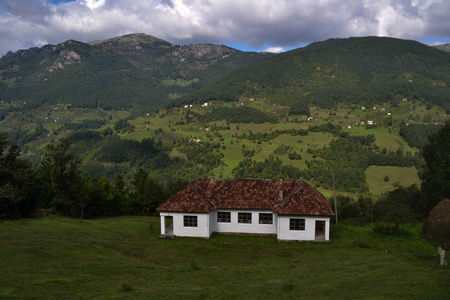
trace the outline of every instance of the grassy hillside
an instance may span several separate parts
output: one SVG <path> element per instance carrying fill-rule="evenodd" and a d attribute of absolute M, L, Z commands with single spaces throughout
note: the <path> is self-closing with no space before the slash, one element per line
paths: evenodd
<path fill-rule="evenodd" d="M 341 192 L 359 192 L 379 194 L 393 188 L 393 184 L 407 185 L 420 182 L 417 175 L 421 166 L 419 150 L 410 146 L 400 134 L 400 127 L 404 130 L 414 129 L 411 141 L 418 138 L 425 140 L 430 128 L 436 131 L 447 118 L 443 109 L 438 106 L 428 109 L 420 101 L 405 101 L 396 106 L 386 103 L 378 105 L 378 109 L 342 105 L 336 109 L 326 109 L 310 106 L 310 115 L 288 115 L 289 107 L 268 98 L 243 98 L 235 102 L 210 101 L 211 105 L 205 106 L 195 104 L 189 108 L 179 107 L 142 114 L 139 118 L 130 118 L 130 112 L 72 108 L 66 105 L 46 106 L 25 114 L 21 112 L 12 113 L 0 123 L 2 128 L 10 133 L 10 141 L 21 146 L 25 155 L 37 164 L 46 144 L 56 142 L 61 138 L 67 137 L 71 140 L 73 152 L 83 160 L 82 170 L 94 176 L 106 176 L 111 180 L 119 173 L 130 179 L 138 167 L 142 167 L 150 172 L 151 176 L 162 182 L 176 178 L 181 178 L 189 181 L 210 176 L 218 178 L 252 177 L 277 178 L 281 176 L 288 178 L 302 178 L 324 191 L 332 189 L 332 172 L 336 175 L 337 190 Z M 370 147 L 347 150 L 351 139 L 365 140 L 370 135 Z M 408 176 L 398 176 L 398 170 L 412 170 Z M 264 122 L 260 123 L 249 122 L 254 114 Z M 355 181 L 348 185 L 349 172 L 354 172 Z M 151 138 L 153 146 L 142 142 Z M 384 180 L 386 174 L 391 178 L 387 184 Z M 366 125 L 370 119 L 375 125 Z M 128 125 L 119 129 L 119 123 Z M 355 160 L 347 159 L 353 153 Z M 426 131 L 415 130 L 424 127 Z"/>
<path fill-rule="evenodd" d="M 0 222 L 0 298 L 30 298 L 37 299 L 60 298 L 70 299 L 91 298 L 185 298 L 189 299 L 208 298 L 238 298 L 265 299 L 270 298 L 299 299 L 381 299 L 444 299 L 450 297 L 450 276 L 448 268 L 439 268 L 437 251 L 420 237 L 421 225 L 405 227 L 400 237 L 376 235 L 369 227 L 344 226 L 332 229 L 330 243 L 301 242 L 297 243 L 277 242 L 275 237 L 235 236 L 214 235 L 211 239 L 181 238 L 170 240 L 159 240 L 159 217 L 125 217 L 94 220 L 78 220 L 54 216 L 40 219 Z"/>

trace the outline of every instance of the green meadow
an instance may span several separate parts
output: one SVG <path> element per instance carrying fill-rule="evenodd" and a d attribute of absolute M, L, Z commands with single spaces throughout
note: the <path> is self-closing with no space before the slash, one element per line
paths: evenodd
<path fill-rule="evenodd" d="M 185 238 L 159 239 L 159 217 L 119 217 L 94 220 L 82 220 L 51 216 L 46 218 L 11 221 L 0 221 L 0 299 L 178 299 L 227 299 L 234 298 L 257 299 L 448 299 L 450 295 L 450 269 L 440 267 L 436 249 L 421 238 L 421 224 L 403 226 L 400 236 L 388 236 L 376 234 L 370 227 L 359 227 L 347 225 L 331 226 L 331 242 L 278 242 L 274 236 L 230 236 L 214 234 L 211 239 Z"/>
<path fill-rule="evenodd" d="M 374 166 L 370 166 L 366 171 L 366 181 L 369 187 L 369 189 L 372 193 L 377 194 L 394 190 L 396 185 L 401 183 L 403 186 L 407 186 L 420 183 L 418 175 L 417 169 L 413 167 L 408 168 L 404 167 Z M 385 176 L 388 176 L 389 180 L 387 181 L 384 180 Z"/>

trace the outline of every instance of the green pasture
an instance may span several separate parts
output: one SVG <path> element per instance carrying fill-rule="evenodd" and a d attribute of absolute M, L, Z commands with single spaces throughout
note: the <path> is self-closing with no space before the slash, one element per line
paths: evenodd
<path fill-rule="evenodd" d="M 391 132 L 386 128 L 382 128 L 366 129 L 365 126 L 352 126 L 352 129 L 343 129 L 347 132 L 352 135 L 356 135 L 360 136 L 361 135 L 365 136 L 370 134 L 374 135 L 376 140 L 375 144 L 381 148 L 385 148 L 389 151 L 397 151 L 401 146 L 405 151 L 409 151 L 413 154 L 416 150 L 412 148 L 399 136 L 397 132 Z"/>
<path fill-rule="evenodd" d="M 369 187 L 370 191 L 375 194 L 382 194 L 380 193 L 391 191 L 395 189 L 394 184 L 399 184 L 405 186 L 416 184 L 420 184 L 420 178 L 419 180 L 417 169 L 414 167 L 407 168 L 405 167 L 383 166 L 371 166 L 367 168 L 365 173 L 366 177 L 366 182 Z M 385 176 L 389 176 L 389 181 L 384 181 Z"/>
<path fill-rule="evenodd" d="M 440 267 L 436 249 L 421 238 L 421 224 L 411 226 L 403 225 L 400 237 L 375 234 L 370 226 L 359 227 L 342 224 L 331 228 L 330 242 L 278 242 L 274 236 L 228 236 L 214 234 L 211 239 L 189 238 L 159 239 L 159 217 L 121 217 L 92 220 L 69 219 L 57 216 L 43 218 L 14 221 L 0 221 L 0 299 L 109 299 L 113 298 L 128 299 L 298 299 L 444 299 L 450 298 L 450 269 Z"/>

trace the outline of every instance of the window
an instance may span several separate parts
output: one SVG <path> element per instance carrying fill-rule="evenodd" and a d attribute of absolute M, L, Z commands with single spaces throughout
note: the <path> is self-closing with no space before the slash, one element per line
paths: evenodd
<path fill-rule="evenodd" d="M 252 223 L 252 214 L 250 213 L 238 213 L 238 223 Z"/>
<path fill-rule="evenodd" d="M 197 227 L 197 216 L 184 216 L 184 227 Z"/>
<path fill-rule="evenodd" d="M 305 230 L 305 219 L 299 219 L 291 218 L 290 221 L 290 230 Z"/>
<path fill-rule="evenodd" d="M 260 213 L 259 216 L 259 224 L 273 224 L 273 214 L 269 213 Z"/>
<path fill-rule="evenodd" d="M 217 222 L 228 223 L 232 222 L 231 221 L 231 213 L 229 212 L 217 212 Z"/>

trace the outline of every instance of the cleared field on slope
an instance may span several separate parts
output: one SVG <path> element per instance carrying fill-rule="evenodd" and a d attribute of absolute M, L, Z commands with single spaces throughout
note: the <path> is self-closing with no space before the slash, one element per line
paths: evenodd
<path fill-rule="evenodd" d="M 404 186 L 408 186 L 414 184 L 420 184 L 420 180 L 418 176 L 417 169 L 413 167 L 408 168 L 404 167 L 384 166 L 370 166 L 366 171 L 366 181 L 369 186 L 370 191 L 375 194 L 380 194 L 384 192 L 390 191 L 395 189 L 394 184 L 397 183 Z M 385 176 L 389 176 L 389 181 L 384 181 Z"/>

